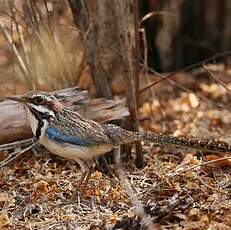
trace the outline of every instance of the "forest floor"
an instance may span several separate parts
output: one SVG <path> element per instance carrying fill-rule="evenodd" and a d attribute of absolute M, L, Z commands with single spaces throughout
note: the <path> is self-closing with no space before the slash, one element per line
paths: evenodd
<path fill-rule="evenodd" d="M 211 164 L 200 165 L 203 161 L 218 160 L 226 156 L 216 152 L 212 153 L 180 148 L 161 146 L 155 146 L 149 143 L 142 143 L 146 166 L 141 169 L 137 169 L 134 164 L 134 153 L 127 159 L 122 157 L 123 171 L 127 179 L 127 183 L 120 183 L 115 165 L 109 165 L 110 173 L 105 174 L 97 170 L 92 174 L 85 194 L 82 199 L 77 198 L 76 203 L 70 204 L 69 199 L 77 184 L 77 180 L 81 174 L 79 167 L 74 162 L 65 160 L 48 153 L 41 149 L 32 152 L 28 152 L 15 161 L 1 169 L 0 174 L 0 229 L 137 229 L 231 229 L 231 160 L 228 159 Z M 231 143 L 229 132 L 231 127 L 230 98 L 230 92 L 220 85 L 210 81 L 204 77 L 195 79 L 187 74 L 183 74 L 179 77 L 185 81 L 178 84 L 187 86 L 187 91 L 179 89 L 179 86 L 170 84 L 159 86 L 151 101 L 143 101 L 139 111 L 141 131 L 158 131 L 172 133 L 176 135 L 190 135 L 200 137 L 213 137 Z M 220 80 L 225 82 L 227 88 L 231 89 L 231 82 L 227 81 L 228 77 L 222 75 Z"/>

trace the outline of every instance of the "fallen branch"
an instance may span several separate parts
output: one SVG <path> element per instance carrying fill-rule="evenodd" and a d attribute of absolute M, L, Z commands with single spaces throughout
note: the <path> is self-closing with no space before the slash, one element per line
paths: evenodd
<path fill-rule="evenodd" d="M 170 177 L 174 177 L 181 174 L 186 172 L 189 171 L 193 170 L 199 167 L 211 164 L 218 162 L 227 160 L 231 159 L 230 155 L 229 157 L 225 157 L 213 160 L 202 162 L 200 162 L 200 163 L 187 168 L 180 170 L 175 171 L 177 172 L 169 173 L 168 176 Z"/>

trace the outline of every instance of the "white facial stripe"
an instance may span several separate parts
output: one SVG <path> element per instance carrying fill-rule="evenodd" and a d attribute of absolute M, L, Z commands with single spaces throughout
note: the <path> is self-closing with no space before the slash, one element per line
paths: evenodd
<path fill-rule="evenodd" d="M 38 125 L 38 121 L 31 112 L 27 106 L 25 106 L 25 110 L 26 110 L 27 117 L 29 121 L 32 131 L 35 137 L 36 134 L 36 132 Z"/>
<path fill-rule="evenodd" d="M 55 116 L 54 112 L 50 110 L 44 106 L 40 105 L 36 105 L 29 103 L 28 102 L 28 106 L 31 107 L 40 112 L 43 113 L 49 114 L 51 116 L 55 117 Z"/>

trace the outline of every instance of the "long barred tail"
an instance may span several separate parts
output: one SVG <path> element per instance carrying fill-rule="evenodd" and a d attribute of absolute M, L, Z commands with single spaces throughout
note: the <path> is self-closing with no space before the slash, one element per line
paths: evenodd
<path fill-rule="evenodd" d="M 179 146 L 187 148 L 191 148 L 203 150 L 208 151 L 213 151 L 227 153 L 231 153 L 231 147 L 228 143 L 213 139 L 202 139 L 193 137 L 175 136 L 162 134 L 150 133 L 135 133 L 136 137 L 137 140 L 141 141 L 141 140 L 145 141 L 149 141 L 157 144 L 164 145 Z"/>

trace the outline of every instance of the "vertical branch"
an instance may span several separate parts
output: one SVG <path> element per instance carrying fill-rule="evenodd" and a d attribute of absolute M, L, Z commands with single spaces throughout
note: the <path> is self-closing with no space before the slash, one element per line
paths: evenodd
<path fill-rule="evenodd" d="M 96 90 L 97 92 L 97 96 L 106 98 L 111 99 L 112 97 L 111 91 L 109 86 L 108 77 L 108 72 L 105 68 L 102 63 L 103 63 L 101 55 L 104 49 L 101 45 L 102 45 L 102 37 L 100 33 L 100 28 L 103 28 L 104 22 L 101 9 L 98 5 L 106 4 L 105 1 L 97 1 L 93 2 L 84 0 L 68 0 L 70 5 L 75 23 L 82 33 L 82 41 L 84 45 L 87 58 L 95 85 Z M 92 10 L 88 9 L 88 5 L 96 5 L 96 9 Z M 93 17 L 95 13 L 97 16 Z"/>
<path fill-rule="evenodd" d="M 127 105 L 130 112 L 130 116 L 126 122 L 126 128 L 137 132 L 138 128 L 137 110 L 139 81 L 139 35 L 138 29 L 139 25 L 138 4 L 138 0 L 134 2 L 134 7 L 135 16 L 133 17 L 130 0 L 114 0 L 110 1 L 106 0 L 69 0 L 69 4 L 73 13 L 74 21 L 77 26 L 82 33 L 82 40 L 85 47 L 86 54 L 91 70 L 98 96 L 107 98 L 111 98 L 111 93 L 107 78 L 122 76 L 125 82 Z M 141 167 L 143 160 L 140 143 L 136 145 L 137 155 L 137 166 Z M 135 37 L 131 30 L 135 27 Z M 135 48 L 135 54 L 133 57 L 134 46 Z"/>
<path fill-rule="evenodd" d="M 137 105 L 139 82 L 139 57 L 138 34 L 138 2 L 135 3 L 135 6 L 133 3 L 133 10 L 137 9 L 133 18 L 132 11 L 131 13 L 130 1 L 116 1 L 116 11 L 119 35 L 120 35 L 120 48 L 123 53 L 122 58 L 123 72 L 123 76 L 126 88 L 126 98 L 128 108 L 130 113 L 130 117 L 126 120 L 126 128 L 130 130 L 137 131 L 138 129 L 138 120 Z M 142 167 L 143 163 L 143 158 L 141 150 L 141 144 L 137 142 L 136 147 L 136 162 L 138 167 Z M 135 38 L 132 35 L 131 27 L 136 27 Z M 135 46 L 135 64 L 133 58 L 133 49 Z M 136 25 L 133 25 L 135 21 Z"/>
<path fill-rule="evenodd" d="M 133 9 L 134 21 L 134 25 L 135 43 L 134 57 L 135 63 L 134 67 L 135 69 L 135 73 L 136 91 L 136 101 L 138 106 L 139 104 L 139 78 L 140 68 L 139 64 L 140 56 L 139 36 L 139 0 L 133 0 Z"/>
<path fill-rule="evenodd" d="M 224 51 L 229 50 L 231 47 L 230 41 L 231 37 L 231 29 L 230 25 L 231 17 L 231 1 L 226 0 L 224 3 L 225 5 L 224 10 L 225 8 L 224 17 L 223 38 L 222 47 L 223 45 L 222 50 Z"/>
<path fill-rule="evenodd" d="M 133 7 L 134 25 L 135 44 L 134 55 L 134 61 L 135 59 L 134 68 L 135 87 L 136 101 L 136 110 L 138 109 L 139 103 L 139 92 L 140 78 L 139 80 L 140 67 L 139 63 L 140 57 L 139 35 L 139 0 L 133 0 Z M 137 142 L 136 145 L 136 166 L 140 168 L 143 167 L 143 160 L 142 147 L 140 142 Z M 135 118 L 138 122 L 138 118 L 137 113 Z M 137 121 L 137 125 L 138 127 L 138 123 Z"/>

